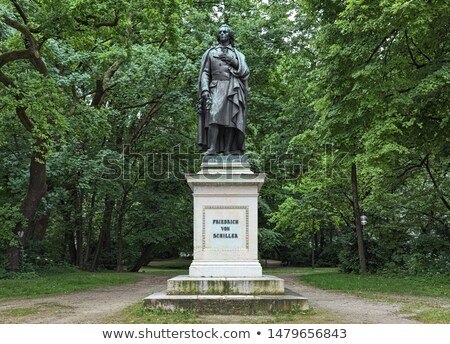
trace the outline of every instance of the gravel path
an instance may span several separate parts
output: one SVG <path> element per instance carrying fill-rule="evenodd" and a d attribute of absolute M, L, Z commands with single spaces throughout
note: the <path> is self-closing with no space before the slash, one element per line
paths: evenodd
<path fill-rule="evenodd" d="M 141 302 L 143 298 L 151 294 L 166 289 L 166 280 L 172 276 L 155 276 L 142 274 L 140 281 L 136 283 L 116 286 L 98 288 L 93 290 L 62 295 L 32 299 L 0 301 L 0 323 L 44 323 L 48 324 L 67 323 L 102 323 L 102 319 L 122 310 L 131 305 Z M 346 293 L 331 292 L 318 289 L 299 282 L 298 275 L 287 274 L 278 276 L 284 278 L 286 287 L 308 298 L 311 306 L 317 311 L 329 313 L 341 323 L 368 323 L 391 324 L 414 323 L 418 322 L 406 318 L 407 314 L 400 314 L 401 303 L 389 303 L 369 300 L 352 296 Z"/>

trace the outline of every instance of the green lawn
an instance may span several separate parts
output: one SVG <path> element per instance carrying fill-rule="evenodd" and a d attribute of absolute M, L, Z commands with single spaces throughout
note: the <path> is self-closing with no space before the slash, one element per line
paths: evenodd
<path fill-rule="evenodd" d="M 316 269 L 310 268 L 269 268 L 267 269 L 263 269 L 263 273 L 266 274 L 294 274 L 309 275 L 322 274 L 335 273 L 339 270 L 336 268 L 314 268 Z"/>
<path fill-rule="evenodd" d="M 395 276 L 373 275 L 368 274 L 364 275 L 349 274 L 345 274 L 337 272 L 326 272 L 322 273 L 306 274 L 301 277 L 301 281 L 322 289 L 345 291 L 375 292 L 388 293 L 403 294 L 421 296 L 446 297 L 450 297 L 450 275 L 410 276 Z"/>
<path fill-rule="evenodd" d="M 144 267 L 140 269 L 140 272 L 144 272 L 148 274 L 157 275 L 185 275 L 189 274 L 189 273 L 188 269 L 167 268 L 166 268 L 145 267 Z"/>
<path fill-rule="evenodd" d="M 0 280 L 0 300 L 6 299 L 39 297 L 44 296 L 62 294 L 78 291 L 82 291 L 108 285 L 115 285 L 136 282 L 139 278 L 137 274 L 119 273 L 102 273 L 83 272 L 74 272 L 46 275 L 30 279 L 12 280 Z"/>
<path fill-rule="evenodd" d="M 155 268 L 168 269 L 187 269 L 190 265 L 192 261 L 192 259 L 184 258 L 172 258 L 174 259 L 156 260 L 155 260 L 149 263 L 149 267 Z"/>

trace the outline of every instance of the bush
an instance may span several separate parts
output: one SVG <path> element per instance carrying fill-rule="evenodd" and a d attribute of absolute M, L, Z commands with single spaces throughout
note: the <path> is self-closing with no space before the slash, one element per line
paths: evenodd
<path fill-rule="evenodd" d="M 339 260 L 338 266 L 341 271 L 347 273 L 359 273 L 360 267 L 356 234 L 353 232 L 349 232 L 340 236 L 338 242 L 340 249 L 338 254 Z M 365 239 L 367 272 L 376 272 L 384 267 L 387 262 L 388 255 L 383 251 L 381 246 L 373 239 Z"/>
<path fill-rule="evenodd" d="M 333 243 L 328 243 L 319 254 L 317 258 L 317 265 L 321 267 L 334 267 L 338 265 L 339 263 L 339 254 L 338 256 L 339 249 L 339 245 L 335 242 L 331 242 Z"/>
<path fill-rule="evenodd" d="M 405 264 L 404 268 L 409 274 L 438 273 L 448 273 L 450 270 L 450 243 L 447 241 L 433 235 L 422 234 L 411 243 L 411 249 L 412 253 L 405 258 Z"/>
<path fill-rule="evenodd" d="M 3 268 L 0 268 L 0 279 L 14 279 L 19 280 L 32 279 L 40 276 L 35 272 L 13 272 Z"/>

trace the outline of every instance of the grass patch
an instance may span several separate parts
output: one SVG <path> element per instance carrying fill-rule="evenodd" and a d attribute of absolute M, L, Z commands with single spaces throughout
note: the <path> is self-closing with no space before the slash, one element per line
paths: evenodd
<path fill-rule="evenodd" d="M 176 258 L 174 259 L 156 260 L 149 263 L 149 267 L 164 269 L 188 269 L 192 261 L 192 259 L 184 258 Z"/>
<path fill-rule="evenodd" d="M 124 311 L 114 314 L 109 317 L 104 319 L 105 323 L 140 324 L 194 324 L 198 323 L 198 315 L 190 312 L 170 312 L 160 309 L 147 309 L 141 304 L 137 304 L 126 308 Z"/>
<path fill-rule="evenodd" d="M 117 273 L 107 273 L 103 272 L 99 273 L 85 272 L 75 272 L 47 275 L 25 280 L 0 280 L 0 300 L 5 299 L 28 298 L 62 294 L 86 290 L 108 285 L 115 285 L 136 282 L 139 278 L 137 274 Z"/>
<path fill-rule="evenodd" d="M 310 268 L 276 268 L 274 269 L 263 269 L 263 273 L 266 274 L 292 274 L 311 275 L 329 273 L 333 273 L 338 271 L 337 268 L 314 268 L 316 269 Z"/>
<path fill-rule="evenodd" d="M 423 311 L 418 313 L 414 318 L 415 319 L 424 323 L 439 324 L 450 324 L 450 310 L 438 310 L 432 309 L 434 310 L 429 310 Z"/>
<path fill-rule="evenodd" d="M 57 303 L 41 303 L 28 307 L 22 307 L 7 309 L 0 311 L 0 323 L 20 323 L 24 318 L 36 316 L 41 317 L 42 315 L 60 311 L 62 310 L 69 309 L 72 307 L 62 305 Z"/>
<path fill-rule="evenodd" d="M 35 307 L 24 307 L 22 308 L 16 308 L 5 310 L 0 312 L 0 319 L 4 317 L 22 317 L 32 315 L 39 313 L 39 309 Z"/>
<path fill-rule="evenodd" d="M 335 272 L 324 272 L 326 273 L 307 274 L 301 277 L 301 280 L 316 287 L 324 289 L 344 291 L 367 292 L 396 293 L 394 294 L 440 297 L 450 297 L 450 275 L 422 276 L 403 276 L 363 275 L 347 274 Z"/>
<path fill-rule="evenodd" d="M 143 267 L 138 271 L 143 272 L 152 275 L 188 275 L 189 273 L 190 272 L 186 269 L 169 269 L 165 268 L 147 267 Z"/>
<path fill-rule="evenodd" d="M 441 324 L 450 324 L 450 311 L 449 306 L 431 299 L 426 300 L 418 301 L 404 301 L 403 300 L 404 304 L 401 310 L 402 312 L 411 314 L 410 318 L 417 320 L 424 323 Z"/>

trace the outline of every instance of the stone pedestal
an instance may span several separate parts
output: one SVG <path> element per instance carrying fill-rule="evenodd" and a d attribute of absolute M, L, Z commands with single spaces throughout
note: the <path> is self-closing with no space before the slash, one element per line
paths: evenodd
<path fill-rule="evenodd" d="M 145 301 L 146 307 L 160 307 L 173 310 L 180 309 L 196 310 L 200 301 L 205 305 L 209 302 L 227 304 L 227 311 L 218 306 L 215 310 L 216 314 L 230 314 L 230 309 L 238 309 L 240 303 L 249 315 L 253 311 L 283 309 L 296 305 L 303 309 L 308 309 L 307 299 L 296 295 L 285 295 L 284 280 L 273 276 L 263 276 L 261 266 L 258 260 L 258 194 L 264 182 L 265 174 L 256 174 L 252 172 L 245 156 L 205 156 L 199 173 L 186 175 L 187 181 L 193 192 L 194 204 L 194 255 L 189 270 L 189 275 L 176 277 L 168 280 L 167 292 L 149 296 Z"/>
<path fill-rule="evenodd" d="M 262 277 L 262 269 L 258 259 L 258 230 L 257 226 L 258 202 L 258 195 L 264 181 L 265 174 L 253 174 L 248 163 L 239 159 L 232 161 L 224 161 L 218 157 L 204 161 L 200 173 L 186 176 L 187 181 L 193 192 L 194 202 L 194 258 L 189 270 L 189 277 Z"/>

